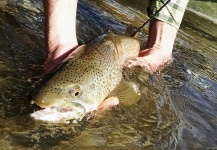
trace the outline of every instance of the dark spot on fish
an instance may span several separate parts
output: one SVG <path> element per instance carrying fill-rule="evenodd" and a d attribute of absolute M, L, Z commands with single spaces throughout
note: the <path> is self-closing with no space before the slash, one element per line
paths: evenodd
<path fill-rule="evenodd" d="M 63 90 L 60 88 L 56 88 L 54 89 L 58 92 L 56 93 L 59 93 Z"/>

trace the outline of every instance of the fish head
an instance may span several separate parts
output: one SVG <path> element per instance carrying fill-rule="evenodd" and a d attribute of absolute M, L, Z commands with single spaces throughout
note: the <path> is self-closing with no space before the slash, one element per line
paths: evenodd
<path fill-rule="evenodd" d="M 49 85 L 44 86 L 36 90 L 33 94 L 32 99 L 32 103 L 34 103 L 44 109 L 34 112 L 31 116 L 38 120 L 42 120 L 56 123 L 61 122 L 64 120 L 71 119 L 82 119 L 86 114 L 88 112 L 91 110 L 95 110 L 97 107 L 94 103 L 94 102 L 90 100 L 89 101 L 90 97 L 85 96 L 85 92 L 83 90 L 82 85 L 78 84 L 67 84 L 67 85 L 59 87 L 58 87 L 54 85 L 53 86 Z"/>
<path fill-rule="evenodd" d="M 38 105 L 42 108 L 44 108 L 56 106 L 69 107 L 70 101 L 72 101 L 78 99 L 82 94 L 83 93 L 81 85 L 77 84 L 72 84 L 65 86 L 51 85 L 45 86 L 41 88 L 36 89 L 36 91 L 34 91 L 32 98 L 33 103 L 37 104 Z"/>

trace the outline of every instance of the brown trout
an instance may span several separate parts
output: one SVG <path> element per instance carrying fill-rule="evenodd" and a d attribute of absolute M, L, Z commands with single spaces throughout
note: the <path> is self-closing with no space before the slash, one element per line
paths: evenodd
<path fill-rule="evenodd" d="M 119 98 L 120 102 L 124 102 L 129 103 L 137 101 L 140 97 L 140 93 L 137 86 L 131 82 L 126 82 L 122 81 L 122 69 L 126 60 L 138 56 L 140 48 L 140 43 L 136 38 L 116 35 L 109 33 L 99 37 L 87 44 L 80 47 L 77 54 L 70 59 L 59 71 L 55 73 L 53 77 L 43 85 L 40 88 L 32 97 L 32 102 L 45 109 L 40 110 L 33 113 L 31 115 L 34 119 L 57 123 L 67 122 L 68 120 L 81 119 L 89 112 L 96 110 L 102 101 L 106 98 L 111 96 L 115 96 Z"/>

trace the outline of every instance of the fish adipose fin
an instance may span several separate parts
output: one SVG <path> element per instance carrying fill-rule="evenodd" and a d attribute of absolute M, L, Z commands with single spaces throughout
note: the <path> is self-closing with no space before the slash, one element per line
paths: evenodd
<path fill-rule="evenodd" d="M 133 82 L 121 81 L 114 90 L 110 93 L 108 97 L 117 97 L 119 99 L 120 103 L 121 104 L 127 106 L 131 105 L 135 103 L 141 98 L 141 94 L 139 89 L 137 85 L 134 83 Z"/>

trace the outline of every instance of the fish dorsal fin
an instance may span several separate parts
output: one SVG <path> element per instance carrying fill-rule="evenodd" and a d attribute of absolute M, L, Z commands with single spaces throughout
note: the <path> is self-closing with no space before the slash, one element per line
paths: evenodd
<path fill-rule="evenodd" d="M 126 106 L 131 105 L 135 103 L 141 98 L 141 94 L 139 89 L 137 85 L 134 83 L 133 82 L 121 81 L 111 93 L 110 93 L 108 97 L 117 97 L 119 100 L 121 105 L 122 104 Z"/>

